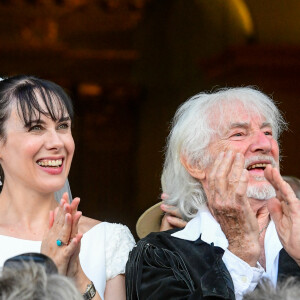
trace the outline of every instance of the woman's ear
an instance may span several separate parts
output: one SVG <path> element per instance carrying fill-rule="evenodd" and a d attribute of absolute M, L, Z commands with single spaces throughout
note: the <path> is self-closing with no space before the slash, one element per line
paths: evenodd
<path fill-rule="evenodd" d="M 187 159 L 184 155 L 181 155 L 180 160 L 182 164 L 192 177 L 193 177 L 201 181 L 202 180 L 205 178 L 205 172 L 198 163 L 194 165 L 190 164 Z"/>

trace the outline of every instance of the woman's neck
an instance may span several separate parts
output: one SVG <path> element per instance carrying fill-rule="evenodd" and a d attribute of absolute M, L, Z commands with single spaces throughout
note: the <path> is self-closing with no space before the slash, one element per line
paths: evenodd
<path fill-rule="evenodd" d="M 45 194 L 30 190 L 22 187 L 17 189 L 5 184 L 0 195 L 0 234 L 26 239 L 42 240 L 44 231 L 47 229 L 49 220 L 49 211 L 54 210 L 57 205 L 54 197 L 54 193 Z"/>

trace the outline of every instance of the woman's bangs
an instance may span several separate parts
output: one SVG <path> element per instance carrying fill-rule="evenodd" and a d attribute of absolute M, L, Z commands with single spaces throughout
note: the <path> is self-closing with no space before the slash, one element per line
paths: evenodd
<path fill-rule="evenodd" d="M 69 114 L 65 105 L 58 95 L 51 91 L 46 90 L 42 88 L 33 88 L 27 85 L 17 90 L 16 95 L 18 113 L 20 117 L 23 121 L 26 127 L 35 122 L 39 122 L 42 114 L 43 115 L 55 121 L 59 120 L 64 117 L 69 116 Z"/>

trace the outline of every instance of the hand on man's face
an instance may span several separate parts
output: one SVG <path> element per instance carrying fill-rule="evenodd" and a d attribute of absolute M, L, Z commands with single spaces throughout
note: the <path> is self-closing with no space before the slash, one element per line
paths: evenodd
<path fill-rule="evenodd" d="M 271 216 L 275 224 L 278 235 L 282 244 L 284 248 L 287 252 L 298 264 L 300 267 L 300 200 L 296 196 L 293 190 L 289 184 L 283 180 L 277 169 L 269 165 L 265 170 L 265 176 L 275 189 L 276 193 L 276 198 L 270 199 L 268 202 L 267 206 Z"/>
<path fill-rule="evenodd" d="M 213 215 L 220 225 L 227 238 L 229 244 L 228 249 L 233 253 L 254 267 L 258 260 L 261 251 L 259 243 L 259 229 L 258 222 L 246 195 L 248 183 L 248 172 L 244 167 L 244 156 L 240 153 L 235 154 L 231 151 L 227 151 L 219 154 L 213 165 L 211 170 L 207 176 L 207 190 L 208 206 Z"/>

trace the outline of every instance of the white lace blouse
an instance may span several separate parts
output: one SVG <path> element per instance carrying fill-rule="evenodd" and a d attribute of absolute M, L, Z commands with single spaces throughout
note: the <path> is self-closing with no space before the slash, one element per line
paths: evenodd
<path fill-rule="evenodd" d="M 81 262 L 82 269 L 90 280 L 92 280 L 96 288 L 102 299 L 104 299 L 104 293 L 107 280 L 111 279 L 120 274 L 124 274 L 128 255 L 135 243 L 134 239 L 127 227 L 125 225 L 102 222 L 92 228 L 84 234 L 81 244 L 81 249 L 79 257 Z M 6 259 L 16 255 L 28 252 L 40 252 L 41 241 L 36 241 L 26 240 L 0 235 L 0 267 L 2 267 Z"/>

